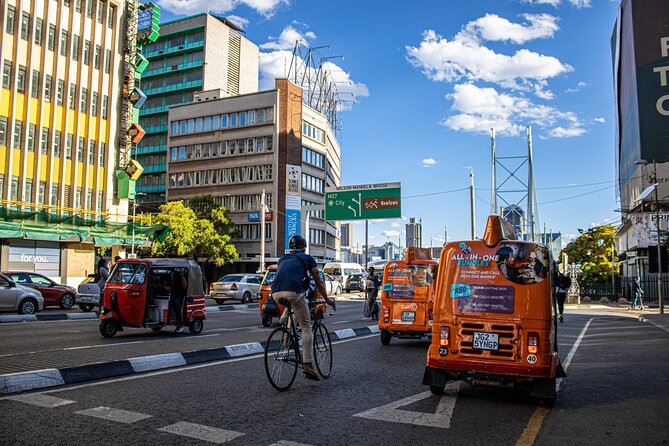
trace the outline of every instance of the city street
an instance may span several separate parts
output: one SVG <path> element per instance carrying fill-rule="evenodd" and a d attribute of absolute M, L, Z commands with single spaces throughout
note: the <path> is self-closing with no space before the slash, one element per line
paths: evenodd
<path fill-rule="evenodd" d="M 544 407 L 506 388 L 474 387 L 464 383 L 450 384 L 444 397 L 433 396 L 421 382 L 428 340 L 393 340 L 389 346 L 382 346 L 377 334 L 349 338 L 333 343 L 334 365 L 331 378 L 318 383 L 298 378 L 289 392 L 275 392 L 266 378 L 261 354 L 13 395 L 0 397 L 0 434 L 4 444 L 79 444 L 83 441 L 99 444 L 200 444 L 228 442 L 235 445 L 305 444 L 310 445 L 389 444 L 661 444 L 668 441 L 669 391 L 667 372 L 669 331 L 638 319 L 636 315 L 621 309 L 596 307 L 568 311 L 565 323 L 559 326 L 559 350 L 569 376 L 561 382 L 555 407 Z M 33 356 L 47 362 L 90 361 L 99 350 L 117 359 L 127 352 L 135 356 L 171 351 L 186 351 L 208 346 L 265 340 L 270 330 L 259 325 L 258 309 L 212 313 L 201 336 L 182 336 L 133 330 L 108 341 L 98 335 L 96 321 L 43 322 L 0 325 L 0 335 L 13 341 L 2 344 L 2 367 L 27 356 L 26 347 L 32 342 Z M 360 316 L 360 301 L 340 301 L 336 315 L 325 319 L 331 331 L 372 325 Z M 68 350 L 80 356 L 63 357 Z M 27 365 L 40 366 L 26 359 Z"/>

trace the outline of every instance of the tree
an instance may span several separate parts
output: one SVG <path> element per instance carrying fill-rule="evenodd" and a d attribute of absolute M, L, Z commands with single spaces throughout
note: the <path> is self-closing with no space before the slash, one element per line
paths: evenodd
<path fill-rule="evenodd" d="M 203 195 L 201 196 L 195 196 L 188 200 L 188 207 L 193 210 L 198 218 L 208 220 L 212 222 L 217 232 L 222 235 L 228 235 L 234 238 L 239 238 L 235 231 L 235 227 L 229 218 L 229 212 L 227 208 L 217 205 L 214 199 L 211 195 Z"/>
<path fill-rule="evenodd" d="M 583 273 L 580 280 L 584 283 L 600 283 L 605 282 L 611 277 L 612 265 L 612 250 L 615 258 L 614 235 L 616 228 L 614 225 L 606 225 L 591 228 L 584 232 L 577 238 L 568 244 L 562 252 L 567 254 L 569 263 L 579 263 Z"/>
<path fill-rule="evenodd" d="M 200 218 L 193 209 L 185 206 L 179 200 L 160 205 L 160 214 L 149 216 L 150 224 L 166 224 L 170 226 L 171 232 L 164 242 L 155 242 L 151 248 L 151 254 L 158 257 L 168 257 L 173 256 L 177 257 L 192 256 L 196 259 L 206 257 L 208 261 L 212 261 L 219 265 L 232 262 L 238 255 L 235 247 L 231 242 L 231 238 L 229 234 L 220 233 L 213 222 L 205 218 Z M 216 222 L 222 227 L 229 227 L 231 224 L 222 210 L 213 209 L 217 218 Z"/>

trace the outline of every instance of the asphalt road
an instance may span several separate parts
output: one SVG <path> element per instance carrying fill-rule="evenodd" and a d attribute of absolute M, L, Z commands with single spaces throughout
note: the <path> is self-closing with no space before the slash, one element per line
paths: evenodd
<path fill-rule="evenodd" d="M 0 398 L 0 437 L 2 444 L 143 444 L 147 445 L 228 443 L 232 445 L 345 445 L 358 444 L 381 445 L 478 445 L 581 444 L 594 445 L 669 444 L 669 332 L 625 315 L 581 311 L 570 313 L 560 327 L 559 352 L 569 376 L 561 382 L 557 403 L 551 409 L 503 388 L 475 387 L 463 383 L 449 386 L 451 391 L 443 396 L 431 396 L 421 381 L 428 341 L 393 340 L 390 346 L 381 346 L 378 335 L 348 339 L 334 344 L 334 367 L 331 379 L 316 383 L 298 378 L 289 392 L 279 393 L 268 384 L 261 357 L 253 356 L 39 392 Z"/>

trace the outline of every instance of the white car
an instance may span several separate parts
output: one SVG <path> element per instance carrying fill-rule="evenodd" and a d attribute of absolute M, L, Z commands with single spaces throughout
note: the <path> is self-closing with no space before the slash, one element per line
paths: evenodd
<path fill-rule="evenodd" d="M 341 294 L 343 288 L 341 283 L 328 274 L 325 274 L 325 281 L 324 285 L 328 294 L 336 295 Z"/>
<path fill-rule="evenodd" d="M 0 274 L 0 311 L 14 311 L 20 314 L 34 314 L 44 308 L 44 300 L 40 292 L 31 288 L 18 284 L 5 275 Z"/>

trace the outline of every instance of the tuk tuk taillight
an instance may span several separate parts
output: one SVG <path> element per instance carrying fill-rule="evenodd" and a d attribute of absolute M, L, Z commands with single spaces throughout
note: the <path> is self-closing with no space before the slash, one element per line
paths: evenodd
<path fill-rule="evenodd" d="M 128 294 L 128 296 L 133 297 L 138 297 L 140 296 L 140 292 L 138 291 L 129 291 Z"/>
<path fill-rule="evenodd" d="M 383 306 L 383 312 L 385 315 L 389 315 L 390 311 L 390 308 L 387 306 Z"/>
<path fill-rule="evenodd" d="M 529 333 L 528 336 L 528 353 L 534 354 L 538 353 L 539 338 L 537 333 Z"/>
<path fill-rule="evenodd" d="M 232 290 L 238 290 L 237 284 L 233 282 L 230 288 Z"/>
<path fill-rule="evenodd" d="M 450 330 L 448 326 L 442 326 L 440 329 L 440 336 L 439 345 L 445 347 L 449 346 L 449 336 Z"/>

